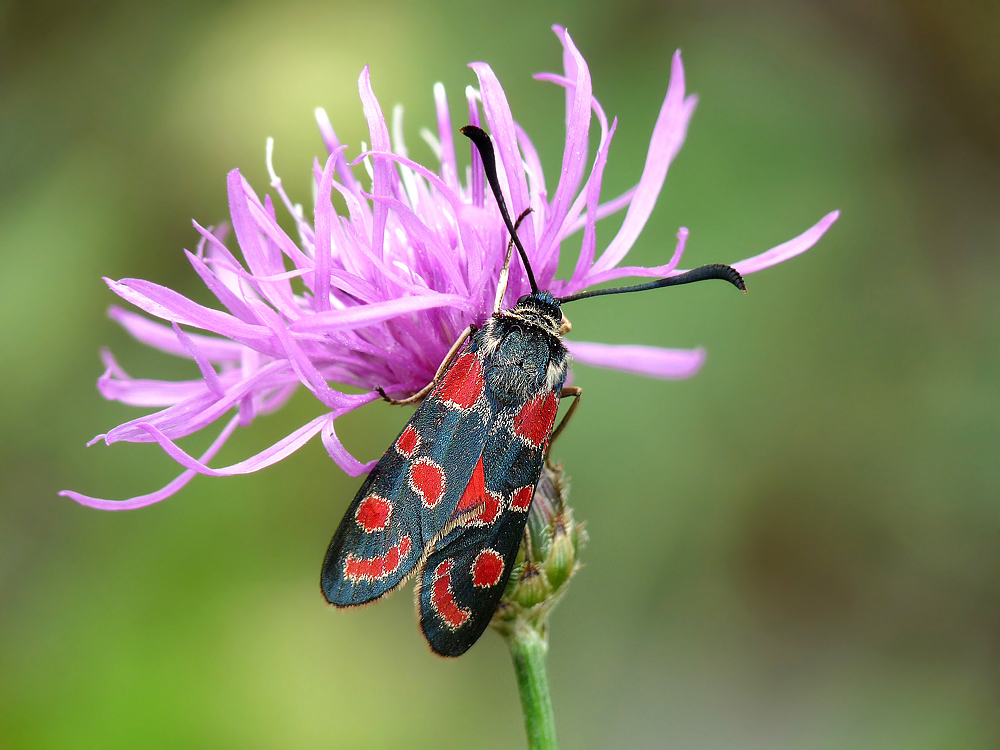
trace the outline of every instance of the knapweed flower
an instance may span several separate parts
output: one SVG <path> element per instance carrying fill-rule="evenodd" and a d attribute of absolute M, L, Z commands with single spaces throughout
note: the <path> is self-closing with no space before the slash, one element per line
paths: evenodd
<path fill-rule="evenodd" d="M 160 285 L 139 279 L 106 280 L 112 291 L 147 315 L 113 307 L 109 315 L 141 342 L 195 362 L 201 377 L 182 382 L 133 379 L 108 352 L 98 386 L 104 397 L 159 411 L 125 423 L 91 441 L 157 442 L 185 471 L 161 490 L 123 501 L 100 500 L 69 491 L 62 493 L 85 505 L 105 509 L 136 509 L 173 495 L 196 474 L 223 476 L 254 472 L 283 459 L 318 434 L 334 462 L 354 477 L 373 466 L 353 458 L 335 435 L 336 418 L 378 398 L 376 387 L 400 399 L 427 385 L 453 342 L 470 323 L 482 324 L 492 312 L 508 237 L 497 207 L 486 186 L 480 156 L 471 148 L 471 165 L 460 174 L 453 127 L 443 86 L 434 86 L 438 133 L 422 132 L 439 160 L 435 170 L 409 159 L 402 135 L 402 109 L 396 108 L 390 130 L 364 68 L 358 85 L 372 145 L 350 160 L 322 109 L 316 115 L 329 157 L 314 166 L 316 190 L 312 221 L 289 199 L 273 169 L 269 142 L 267 158 L 273 191 L 295 222 L 297 238 L 280 227 L 270 195 L 262 200 L 236 169 L 227 176 L 228 197 L 238 254 L 225 246 L 225 232 L 196 226 L 202 241 L 188 259 L 221 306 L 206 307 Z M 689 231 L 681 228 L 670 262 L 651 268 L 621 265 L 652 212 L 670 165 L 682 145 L 697 99 L 686 94 L 680 54 L 674 56 L 666 96 L 655 124 L 641 177 L 631 190 L 602 203 L 601 180 L 618 123 L 610 121 L 593 95 L 588 66 L 565 29 L 553 28 L 563 47 L 564 73 L 535 76 L 566 90 L 566 137 L 561 170 L 554 189 L 549 188 L 533 143 L 514 119 L 500 83 L 487 63 L 472 63 L 480 88 L 466 88 L 467 122 L 487 129 L 494 141 L 503 188 L 513 216 L 532 208 L 519 233 L 540 287 L 562 297 L 620 277 L 660 277 L 675 274 Z M 311 390 L 323 413 L 266 450 L 231 466 L 211 468 L 207 464 L 236 429 L 280 408 L 300 385 Z M 663 378 L 688 378 L 701 367 L 703 351 L 568 342 L 576 361 Z M 838 217 L 834 211 L 798 237 L 733 266 L 745 276 L 811 248 Z M 207 451 L 196 459 L 175 442 L 222 420 L 224 425 Z M 596 253 L 595 222 L 625 209 L 620 230 L 602 253 Z M 504 306 L 530 290 L 519 263 L 513 262 Z M 578 253 L 570 278 L 555 278 L 564 244 Z M 593 124 L 600 128 L 596 156 L 587 155 Z M 334 211 L 334 192 L 346 205 L 346 217 Z M 339 391 L 333 384 L 361 389 L 361 394 Z"/>

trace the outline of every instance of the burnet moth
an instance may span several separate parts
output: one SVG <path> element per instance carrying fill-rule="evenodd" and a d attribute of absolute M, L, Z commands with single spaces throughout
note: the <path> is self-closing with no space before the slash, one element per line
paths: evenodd
<path fill-rule="evenodd" d="M 744 280 L 736 270 L 723 264 L 703 266 L 685 273 L 633 286 L 593 290 L 558 298 L 538 288 L 525 251 L 510 219 L 499 185 L 492 142 L 482 129 L 470 125 L 460 131 L 475 143 L 511 240 L 500 280 L 494 313 L 480 329 L 470 325 L 453 347 L 426 389 L 400 403 L 423 402 L 363 483 L 331 541 L 322 566 L 321 588 L 328 602 L 339 607 L 363 605 L 396 590 L 414 573 L 417 577 L 415 597 L 422 630 L 433 651 L 444 656 L 458 656 L 468 650 L 484 632 L 496 610 L 514 564 L 548 446 L 565 425 L 579 401 L 580 388 L 565 387 L 569 357 L 561 336 L 569 329 L 560 305 L 588 297 L 645 290 L 709 279 L 724 279 L 745 292 Z M 513 244 L 516 248 L 532 290 L 508 310 L 500 311 Z M 558 428 L 553 429 L 560 398 L 575 398 Z"/>

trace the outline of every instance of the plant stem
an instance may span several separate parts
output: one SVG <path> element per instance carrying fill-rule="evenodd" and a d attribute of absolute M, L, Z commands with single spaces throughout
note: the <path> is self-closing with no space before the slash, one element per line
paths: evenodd
<path fill-rule="evenodd" d="M 548 680 L 546 658 L 548 647 L 546 638 L 533 627 L 519 617 L 504 635 L 513 660 L 524 717 L 529 750 L 557 750 L 554 718 Z"/>

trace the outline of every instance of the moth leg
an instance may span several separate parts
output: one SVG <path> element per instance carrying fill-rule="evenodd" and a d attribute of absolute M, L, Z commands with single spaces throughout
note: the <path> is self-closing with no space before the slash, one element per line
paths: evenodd
<path fill-rule="evenodd" d="M 495 315 L 500 309 L 506 291 L 509 274 L 509 267 L 514 245 L 514 238 L 513 234 L 509 240 L 504 263 L 498 279 L 497 292 L 493 311 Z M 528 207 L 519 215 L 514 225 L 515 232 L 519 227 L 524 218 L 533 211 L 532 207 Z"/>
<path fill-rule="evenodd" d="M 393 405 L 407 405 L 420 402 L 429 393 L 442 377 L 469 336 L 477 330 L 476 324 L 471 324 L 457 339 L 443 360 L 431 382 L 419 391 L 407 398 L 398 400 L 390 398 L 380 386 L 375 389 L 383 399 Z"/>
<path fill-rule="evenodd" d="M 549 447 L 562 432 L 577 408 L 582 392 L 582 388 L 574 386 L 563 387 L 559 396 L 560 399 L 570 397 L 574 399 L 568 410 L 552 434 L 549 441 Z"/>

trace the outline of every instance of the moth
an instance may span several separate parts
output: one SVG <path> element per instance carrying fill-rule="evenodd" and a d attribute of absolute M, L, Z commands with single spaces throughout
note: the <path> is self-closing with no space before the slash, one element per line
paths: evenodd
<path fill-rule="evenodd" d="M 718 278 L 746 291 L 742 276 L 730 266 L 716 264 L 639 285 L 587 291 L 559 298 L 538 288 L 528 258 L 512 223 L 499 185 L 492 142 L 482 129 L 469 125 L 460 131 L 472 140 L 482 158 L 485 173 L 510 236 L 493 315 L 481 328 L 470 326 L 456 342 L 426 389 L 398 403 L 421 403 L 405 427 L 366 478 L 331 540 L 322 566 L 321 589 L 328 602 L 341 608 L 366 604 L 392 592 L 414 574 L 417 578 L 415 597 L 421 629 L 433 651 L 444 656 L 460 656 L 474 644 L 488 626 L 510 577 L 547 450 L 578 405 L 581 389 L 565 386 L 570 358 L 562 338 L 569 328 L 560 306 L 587 297 L 645 290 Z M 517 248 L 531 290 L 510 309 L 500 311 L 513 245 Z M 553 429 L 562 398 L 574 398 L 558 428 Z"/>

